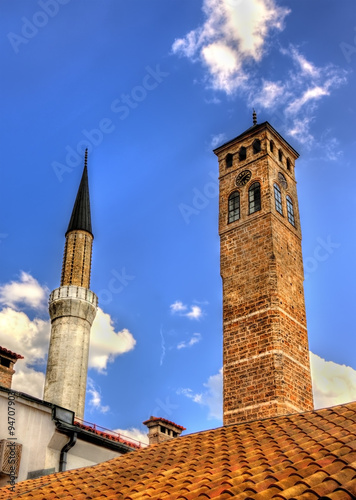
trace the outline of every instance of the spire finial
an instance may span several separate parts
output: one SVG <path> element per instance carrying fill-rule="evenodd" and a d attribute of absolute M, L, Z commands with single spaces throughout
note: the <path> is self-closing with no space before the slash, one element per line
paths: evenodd
<path fill-rule="evenodd" d="M 86 148 L 85 151 L 84 166 L 84 168 L 87 168 L 88 150 L 88 148 Z"/>
<path fill-rule="evenodd" d="M 253 125 L 256 125 L 257 123 L 257 115 L 255 109 L 253 109 Z"/>

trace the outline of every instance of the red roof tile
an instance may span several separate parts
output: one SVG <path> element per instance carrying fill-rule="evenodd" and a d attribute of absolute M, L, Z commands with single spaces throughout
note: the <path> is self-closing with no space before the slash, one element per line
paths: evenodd
<path fill-rule="evenodd" d="M 1 346 L 0 347 L 0 355 L 1 353 L 1 352 L 6 355 L 15 359 L 24 359 L 24 357 L 23 356 L 5 348 Z"/>
<path fill-rule="evenodd" d="M 351 500 L 356 498 L 356 402 L 331 408 L 241 424 L 232 425 L 181 437 L 127 454 L 97 465 L 55 474 L 17 484 L 13 494 L 6 487 L 0 489 L 0 500 L 15 498 L 22 499 L 45 500 L 70 499 L 80 500 L 98 498 L 134 500 L 148 499 L 157 500 L 193 500 L 202 499 L 266 500 L 271 499 L 318 500 Z"/>

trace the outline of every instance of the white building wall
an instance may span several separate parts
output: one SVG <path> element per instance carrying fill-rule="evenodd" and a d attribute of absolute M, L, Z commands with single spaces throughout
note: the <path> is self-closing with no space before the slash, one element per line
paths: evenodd
<path fill-rule="evenodd" d="M 31 472 L 54 468 L 55 472 L 59 472 L 60 451 L 69 440 L 68 436 L 59 432 L 52 418 L 52 408 L 18 396 L 15 400 L 15 432 L 16 442 L 22 445 L 22 453 L 18 478 L 16 482 L 26 480 L 29 472 Z M 76 444 L 67 452 L 67 470 L 96 464 L 121 455 L 119 452 L 84 441 L 78 437 Z M 10 439 L 7 418 L 8 412 L 8 393 L 0 390 L 0 439 Z M 0 487 L 8 484 L 9 476 L 0 473 Z"/>

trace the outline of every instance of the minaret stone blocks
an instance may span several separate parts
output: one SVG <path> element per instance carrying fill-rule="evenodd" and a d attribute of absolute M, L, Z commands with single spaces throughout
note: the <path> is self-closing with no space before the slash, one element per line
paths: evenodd
<path fill-rule="evenodd" d="M 219 175 L 220 187 L 219 230 L 221 246 L 221 274 L 223 282 L 223 335 L 224 425 L 310 410 L 313 405 L 303 283 L 304 278 L 301 243 L 301 233 L 294 167 L 298 154 L 278 133 L 269 123 L 256 124 L 244 133 L 215 150 L 219 160 Z"/>

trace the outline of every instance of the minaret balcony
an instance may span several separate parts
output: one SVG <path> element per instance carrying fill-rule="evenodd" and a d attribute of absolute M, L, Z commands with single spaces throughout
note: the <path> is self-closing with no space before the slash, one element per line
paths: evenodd
<path fill-rule="evenodd" d="M 66 298 L 78 299 L 87 301 L 95 307 L 97 307 L 98 303 L 98 299 L 96 295 L 90 290 L 86 288 L 72 285 L 62 286 L 52 291 L 49 297 L 49 301 L 50 303 L 54 301 Z"/>

